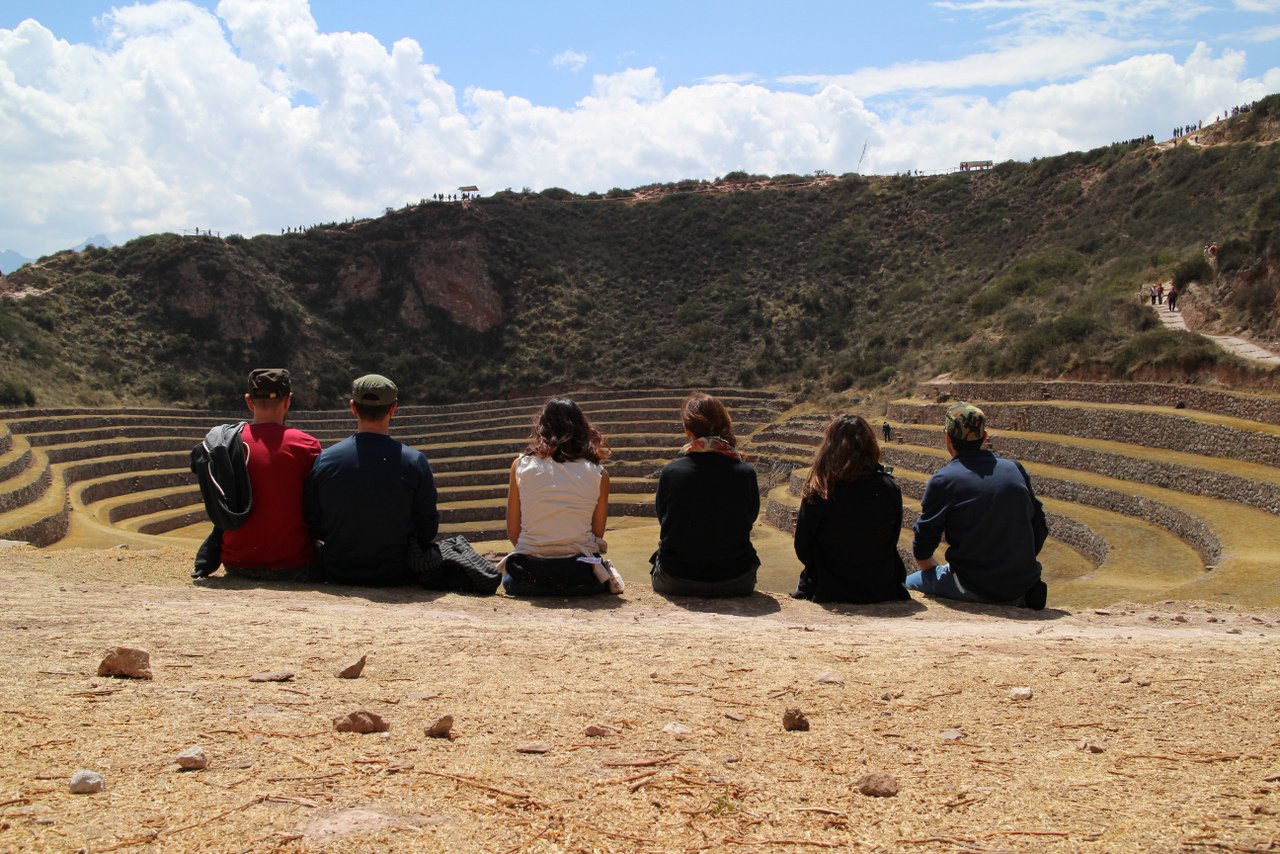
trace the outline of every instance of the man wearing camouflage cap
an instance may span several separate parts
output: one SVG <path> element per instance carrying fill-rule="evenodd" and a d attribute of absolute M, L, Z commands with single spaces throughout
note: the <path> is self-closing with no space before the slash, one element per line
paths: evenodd
<path fill-rule="evenodd" d="M 438 529 L 437 492 L 429 463 L 422 453 L 389 437 L 389 424 L 398 407 L 398 389 L 391 380 L 373 373 L 354 380 L 350 407 L 357 420 L 357 433 L 322 452 L 307 481 L 306 518 L 313 536 L 322 542 L 317 559 L 319 576 L 329 582 L 368 586 L 390 586 L 414 583 L 419 579 L 411 565 L 411 552 L 419 554 L 432 543 Z"/>
<path fill-rule="evenodd" d="M 982 448 L 987 436 L 985 417 L 980 408 L 959 401 L 946 409 L 945 443 L 952 460 L 932 476 L 925 489 L 919 517 L 914 525 L 913 553 L 921 569 L 906 578 L 907 588 L 943 598 L 1044 609 L 1047 592 L 1037 558 L 1048 533 L 1043 507 L 1035 495 L 1028 474 L 1020 464 Z M 945 564 L 939 564 L 932 555 L 944 536 L 948 545 Z"/>

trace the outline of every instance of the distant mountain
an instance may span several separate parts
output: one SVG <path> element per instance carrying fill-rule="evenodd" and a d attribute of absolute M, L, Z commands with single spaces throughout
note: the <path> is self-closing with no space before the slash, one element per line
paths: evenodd
<path fill-rule="evenodd" d="M 25 264 L 32 263 L 35 259 L 26 257 L 13 250 L 6 250 L 0 253 L 0 274 L 10 274 Z M 69 250 L 78 253 L 90 247 L 108 249 L 117 246 L 107 236 L 100 234 L 88 238 Z"/>
<path fill-rule="evenodd" d="M 99 234 L 86 239 L 86 240 L 76 246 L 72 247 L 72 251 L 79 252 L 91 246 L 104 249 L 114 248 L 115 244 L 105 235 Z"/>
<path fill-rule="evenodd" d="M 0 274 L 6 274 L 11 273 L 20 267 L 34 260 L 21 255 L 15 251 L 11 250 L 6 250 L 0 253 Z"/>

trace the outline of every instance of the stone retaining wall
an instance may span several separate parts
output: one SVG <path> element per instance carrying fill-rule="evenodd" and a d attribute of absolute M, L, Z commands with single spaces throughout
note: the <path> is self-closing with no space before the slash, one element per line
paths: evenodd
<path fill-rule="evenodd" d="M 1059 381 L 1022 381 L 1000 382 L 959 381 L 936 384 L 925 383 L 918 386 L 918 393 L 926 400 L 935 401 L 940 393 L 948 393 L 954 398 L 975 402 L 1062 400 L 1101 403 L 1164 406 L 1173 407 L 1181 403 L 1190 408 L 1245 419 L 1280 425 L 1280 396 L 1234 392 L 1191 385 L 1116 382 L 1102 383 Z"/>
<path fill-rule="evenodd" d="M 62 508 L 53 514 L 30 524 L 6 531 L 0 531 L 0 538 L 27 542 L 38 547 L 52 545 L 66 536 L 69 526 L 69 506 L 65 499 Z"/>
<path fill-rule="evenodd" d="M 32 459 L 32 451 L 28 448 L 18 454 L 6 464 L 0 466 L 0 489 L 3 489 L 3 482 L 8 480 L 17 476 L 27 469 L 31 465 Z"/>
<path fill-rule="evenodd" d="M 20 487 L 14 488 L 0 493 L 0 513 L 5 513 L 31 504 L 46 494 L 53 482 L 51 467 L 45 466 L 36 479 Z M 11 540 L 15 537 L 5 537 Z"/>
<path fill-rule="evenodd" d="M 1116 410 L 1087 409 L 1039 404 L 983 403 L 989 428 L 1017 431 L 1024 431 L 1117 441 L 1142 446 L 1253 462 L 1275 467 L 1280 466 L 1280 434 L 1254 432 L 1201 421 L 1172 414 Z M 891 418 L 905 423 L 934 424 L 942 426 L 945 409 L 942 405 L 917 405 L 896 403 L 889 406 Z"/>

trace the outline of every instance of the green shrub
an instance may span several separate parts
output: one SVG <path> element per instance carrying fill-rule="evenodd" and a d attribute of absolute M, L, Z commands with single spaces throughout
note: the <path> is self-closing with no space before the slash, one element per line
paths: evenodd
<path fill-rule="evenodd" d="M 36 397 L 30 388 L 24 383 L 0 376 L 0 405 L 7 406 L 34 406 L 36 402 Z"/>
<path fill-rule="evenodd" d="M 1214 276 L 1212 268 L 1202 253 L 1197 253 L 1192 257 L 1188 258 L 1178 264 L 1173 273 L 1172 278 L 1175 285 L 1180 289 L 1193 282 L 1204 283 L 1210 282 Z"/>

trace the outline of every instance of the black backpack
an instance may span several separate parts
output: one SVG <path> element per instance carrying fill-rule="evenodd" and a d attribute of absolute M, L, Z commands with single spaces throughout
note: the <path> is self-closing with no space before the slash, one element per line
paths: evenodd
<path fill-rule="evenodd" d="M 214 526 L 223 530 L 235 530 L 241 527 L 249 517 L 253 504 L 252 489 L 247 469 L 248 449 L 241 440 L 241 432 L 246 422 L 223 424 L 211 429 L 203 442 L 193 447 L 190 457 L 192 471 L 197 477 L 206 512 Z"/>

